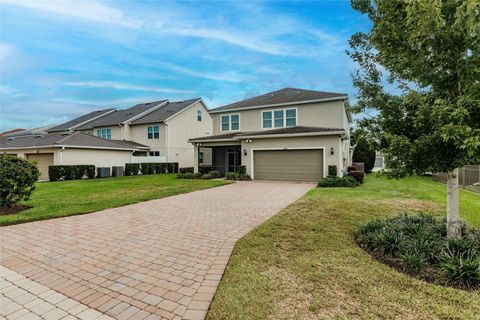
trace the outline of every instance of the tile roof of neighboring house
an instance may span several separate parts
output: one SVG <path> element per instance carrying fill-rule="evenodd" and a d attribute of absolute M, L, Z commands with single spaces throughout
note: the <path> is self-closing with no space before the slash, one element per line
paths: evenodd
<path fill-rule="evenodd" d="M 326 100 L 347 99 L 347 94 L 343 93 L 337 93 L 317 91 L 292 88 L 285 88 L 257 96 L 237 102 L 223 106 L 208 111 L 212 113 L 241 109 L 242 109 L 289 104 L 297 104 L 303 102 L 312 102 L 320 100 Z"/>
<path fill-rule="evenodd" d="M 48 126 L 39 127 L 31 129 L 25 129 L 21 131 L 14 132 L 5 134 L 2 136 L 7 137 L 15 137 L 31 135 L 38 135 L 45 134 L 52 128 L 56 126 L 57 125 L 46 125 Z"/>
<path fill-rule="evenodd" d="M 201 98 L 195 98 L 197 99 L 192 99 L 181 101 L 173 102 L 169 102 L 165 105 L 131 122 L 130 124 L 143 124 L 160 122 L 164 121 L 179 112 L 183 110 L 194 103 L 201 100 Z"/>
<path fill-rule="evenodd" d="M 4 136 L 9 135 L 20 132 L 26 131 L 26 129 L 21 128 L 17 128 L 15 129 L 14 129 L 6 131 L 0 133 L 0 136 Z"/>
<path fill-rule="evenodd" d="M 101 127 L 121 124 L 122 123 L 134 117 L 139 115 L 144 112 L 157 106 L 160 104 L 167 102 L 167 100 L 161 100 L 153 102 L 138 104 L 130 108 L 122 110 L 116 110 L 111 113 L 80 126 L 75 128 L 77 130 L 86 130 L 91 129 L 97 127 Z"/>
<path fill-rule="evenodd" d="M 260 137 L 268 135 L 277 135 L 300 134 L 313 134 L 318 133 L 324 134 L 333 133 L 344 132 L 344 129 L 338 128 L 315 127 L 297 126 L 296 127 L 280 128 L 276 129 L 256 131 L 244 132 L 238 132 L 218 135 L 214 135 L 196 138 L 189 139 L 190 142 L 200 142 L 205 141 L 205 142 L 217 140 L 239 140 L 244 139 L 247 137 Z"/>
<path fill-rule="evenodd" d="M 129 146 L 123 143 L 119 143 L 114 141 L 101 138 L 81 132 L 76 132 L 69 134 L 61 132 L 52 133 L 41 135 L 36 135 L 16 137 L 4 137 L 0 138 L 0 149 L 16 149 L 38 147 L 59 147 L 63 146 L 93 148 L 133 150 L 138 149 L 135 147 Z"/>
<path fill-rule="evenodd" d="M 87 114 L 66 122 L 54 127 L 49 129 L 48 131 L 51 132 L 63 131 L 68 130 L 73 127 L 90 120 L 108 113 L 109 112 L 110 112 L 115 109 L 113 108 L 108 108 L 110 109 L 106 109 L 94 111 Z"/>

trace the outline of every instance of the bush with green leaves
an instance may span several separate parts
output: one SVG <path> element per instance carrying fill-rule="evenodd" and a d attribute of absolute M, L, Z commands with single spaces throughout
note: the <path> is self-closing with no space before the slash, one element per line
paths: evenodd
<path fill-rule="evenodd" d="M 239 172 L 229 172 L 227 173 L 226 173 L 225 177 L 227 180 L 242 181 L 247 181 L 251 180 L 251 178 L 247 173 L 243 174 Z"/>
<path fill-rule="evenodd" d="M 179 173 L 186 173 L 188 172 L 193 174 L 194 172 L 194 168 L 192 167 L 182 167 L 184 168 L 179 168 Z"/>
<path fill-rule="evenodd" d="M 337 176 L 337 166 L 335 165 L 329 165 L 328 168 L 328 176 L 330 177 Z"/>
<path fill-rule="evenodd" d="M 357 231 L 355 237 L 360 246 L 382 261 L 406 273 L 433 283 L 452 286 L 460 288 L 473 290 L 480 289 L 480 230 L 469 228 L 462 224 L 462 238 L 458 239 L 447 238 L 446 219 L 439 219 L 427 214 L 421 213 L 419 214 L 400 214 L 384 220 L 372 220 L 361 226 Z"/>
<path fill-rule="evenodd" d="M 48 171 L 50 181 L 67 180 L 81 179 L 85 176 L 90 179 L 93 179 L 95 176 L 95 165 L 54 165 L 49 167 L 49 173 Z"/>
<path fill-rule="evenodd" d="M 0 156 L 0 207 L 5 208 L 16 204 L 21 201 L 28 199 L 35 188 L 35 184 L 40 176 L 40 173 L 35 164 L 21 158 L 10 156 Z"/>
<path fill-rule="evenodd" d="M 190 172 L 180 173 L 177 176 L 177 178 L 182 179 L 213 179 L 218 178 L 220 177 L 220 173 L 217 171 L 211 171 L 207 173 L 195 173 L 195 174 Z"/>
<path fill-rule="evenodd" d="M 320 187 L 355 187 L 359 185 L 359 183 L 352 177 L 349 176 L 345 177 L 329 176 L 325 178 L 323 178 L 319 181 L 317 186 Z"/>

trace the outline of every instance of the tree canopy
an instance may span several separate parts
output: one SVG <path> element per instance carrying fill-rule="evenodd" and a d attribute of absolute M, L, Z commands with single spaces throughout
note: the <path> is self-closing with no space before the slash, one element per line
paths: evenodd
<path fill-rule="evenodd" d="M 415 1 L 393 0 L 352 0 L 352 7 L 370 18 L 373 28 L 367 33 L 355 33 L 350 40 L 351 49 L 348 53 L 359 67 L 353 76 L 354 85 L 358 90 L 358 101 L 354 111 L 375 110 L 375 116 L 362 121 L 361 126 L 368 128 L 376 136 L 393 176 L 399 177 L 416 172 L 435 171 L 449 172 L 464 165 L 480 163 L 480 0 L 449 0 Z M 398 85 L 402 94 L 396 95 L 384 91 L 385 82 Z"/>

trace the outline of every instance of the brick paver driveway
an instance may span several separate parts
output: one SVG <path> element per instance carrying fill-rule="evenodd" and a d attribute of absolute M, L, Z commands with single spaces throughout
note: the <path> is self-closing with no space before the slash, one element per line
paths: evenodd
<path fill-rule="evenodd" d="M 295 183 L 257 182 L 241 182 L 225 186 L 102 211 L 90 214 L 10 226 L 1 228 L 1 299 L 0 314 L 9 319 L 34 319 L 40 316 L 46 319 L 159 319 L 203 319 L 219 283 L 235 242 L 248 231 L 272 216 L 305 193 L 313 184 Z"/>

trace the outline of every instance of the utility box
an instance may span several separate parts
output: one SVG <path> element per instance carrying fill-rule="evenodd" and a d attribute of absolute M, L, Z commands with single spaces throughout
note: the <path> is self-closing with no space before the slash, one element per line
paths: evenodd
<path fill-rule="evenodd" d="M 97 178 L 111 177 L 111 168 L 109 167 L 97 167 Z"/>
<path fill-rule="evenodd" d="M 115 177 L 119 177 L 124 176 L 124 171 L 123 166 L 113 166 L 112 169 L 112 176 Z"/>

